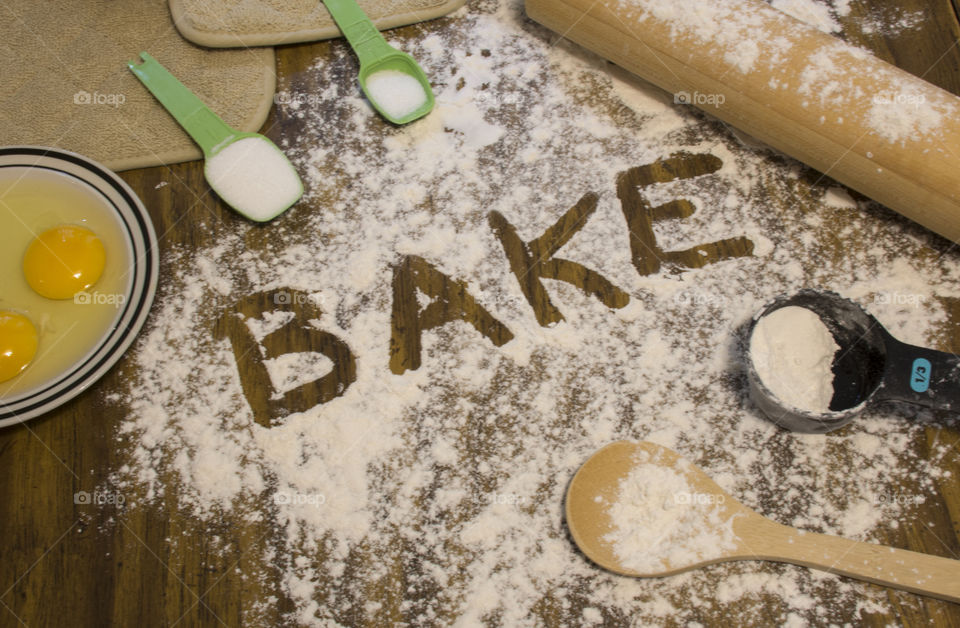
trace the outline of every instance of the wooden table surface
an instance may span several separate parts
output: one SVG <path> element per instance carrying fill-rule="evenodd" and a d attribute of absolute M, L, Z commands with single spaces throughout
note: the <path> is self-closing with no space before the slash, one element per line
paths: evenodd
<path fill-rule="evenodd" d="M 245 609 L 253 602 L 275 596 L 278 602 L 266 615 L 275 626 L 292 606 L 268 565 L 259 564 L 259 550 L 273 538 L 271 528 L 227 520 L 211 523 L 197 521 L 168 501 L 129 509 L 92 509 L 75 504 L 74 493 L 104 484 L 110 474 L 126 462 L 123 450 L 117 447 L 118 426 L 126 419 L 124 406 L 108 402 L 110 392 L 121 391 L 132 366 L 128 356 L 86 393 L 46 416 L 0 432 L 0 626 L 243 626 Z M 170 251 L 177 246 L 200 247 L 216 242 L 222 227 L 240 219 L 208 192 L 200 162 L 120 173 L 148 207 L 161 240 L 162 284 L 170 279 Z M 954 93 L 960 94 L 959 0 L 904 0 L 898 5 L 907 11 L 923 10 L 927 18 L 923 27 L 891 38 L 879 32 L 864 33 L 857 20 L 869 6 L 888 7 L 884 0 L 854 0 L 852 14 L 843 20 L 847 38 L 874 51 L 879 56 Z M 904 525 L 883 541 L 896 547 L 960 558 L 960 492 L 955 478 L 936 480 L 943 501 L 929 500 L 921 506 L 919 518 L 928 525 Z M 869 615 L 868 625 L 900 624 L 960 627 L 960 605 L 925 599 L 909 606 L 890 595 L 891 616 Z M 279 89 L 307 80 L 304 72 L 315 59 L 329 53 L 331 42 L 281 47 L 278 51 Z M 271 137 L 291 136 L 303 122 L 293 118 L 278 120 L 274 111 L 264 128 Z M 927 428 L 928 438 L 957 443 L 960 431 L 938 425 Z M 952 349 L 960 350 L 960 303 L 952 304 Z M 402 342 L 392 348 L 391 367 L 400 368 L 412 358 Z M 213 549 L 210 539 L 216 535 L 231 539 L 228 553 Z M 270 417 L 269 399 L 251 400 L 259 417 Z M 264 230 L 252 230 L 248 236 L 251 248 L 263 246 Z M 723 622 L 723 610 L 701 619 L 707 623 Z M 543 301 L 537 307 L 538 316 L 550 318 Z M 711 255 L 738 253 L 735 242 L 731 251 L 712 250 Z M 770 622 L 773 615 L 756 617 L 757 626 Z M 960 463 L 953 462 L 953 478 L 960 477 Z M 227 328 L 222 332 L 232 338 L 241 332 Z M 350 378 L 348 366 L 336 378 Z M 607 292 L 606 296 L 614 303 L 620 296 Z M 402 38 L 409 29 L 400 29 L 395 36 Z M 265 576 L 245 579 L 243 573 Z M 311 401 L 291 399 L 293 405 Z"/>

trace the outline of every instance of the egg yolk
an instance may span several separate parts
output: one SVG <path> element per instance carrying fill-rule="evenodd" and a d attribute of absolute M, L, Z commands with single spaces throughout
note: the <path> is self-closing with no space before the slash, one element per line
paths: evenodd
<path fill-rule="evenodd" d="M 83 227 L 71 225 L 60 225 L 42 233 L 30 243 L 23 259 L 23 272 L 28 283 L 38 294 L 51 299 L 68 299 L 93 285 L 102 274 L 105 264 L 105 252 L 103 244 L 93 232 Z"/>
<path fill-rule="evenodd" d="M 10 311 L 0 311 L 0 383 L 14 377 L 24 370 L 33 359 L 37 351 L 38 337 L 35 327 L 27 317 Z"/>

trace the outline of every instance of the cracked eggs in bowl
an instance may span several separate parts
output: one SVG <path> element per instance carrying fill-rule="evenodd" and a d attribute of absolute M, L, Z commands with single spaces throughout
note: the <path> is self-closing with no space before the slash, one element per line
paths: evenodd
<path fill-rule="evenodd" d="M 156 290 L 159 263 L 156 237 L 149 215 L 133 191 L 114 172 L 80 155 L 54 148 L 17 146 L 0 148 L 0 357 L 0 428 L 41 415 L 79 395 L 110 369 L 130 345 L 146 319 Z"/>

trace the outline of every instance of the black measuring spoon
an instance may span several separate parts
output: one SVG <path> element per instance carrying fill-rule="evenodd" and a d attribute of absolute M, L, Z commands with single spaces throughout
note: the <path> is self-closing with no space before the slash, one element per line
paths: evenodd
<path fill-rule="evenodd" d="M 751 399 L 776 424 L 797 432 L 823 433 L 837 429 L 848 423 L 870 402 L 899 401 L 951 412 L 960 412 L 960 356 L 910 345 L 897 340 L 872 316 L 856 303 L 833 292 L 813 290 L 802 290 L 795 294 L 778 297 L 764 307 L 754 318 L 749 327 L 748 358 L 748 375 Z M 812 311 L 819 316 L 839 347 L 833 362 L 833 395 L 827 412 L 819 413 L 793 407 L 782 402 L 761 380 L 752 359 L 753 331 L 760 319 L 776 310 L 789 306 L 799 306 Z"/>

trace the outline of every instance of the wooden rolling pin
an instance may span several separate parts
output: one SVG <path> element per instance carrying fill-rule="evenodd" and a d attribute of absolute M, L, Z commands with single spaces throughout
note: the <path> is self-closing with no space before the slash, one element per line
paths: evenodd
<path fill-rule="evenodd" d="M 960 99 L 889 64 L 793 18 L 757 0 L 526 0 L 526 11 L 531 18 L 675 95 L 675 101 L 690 103 L 954 241 L 960 243 Z"/>

